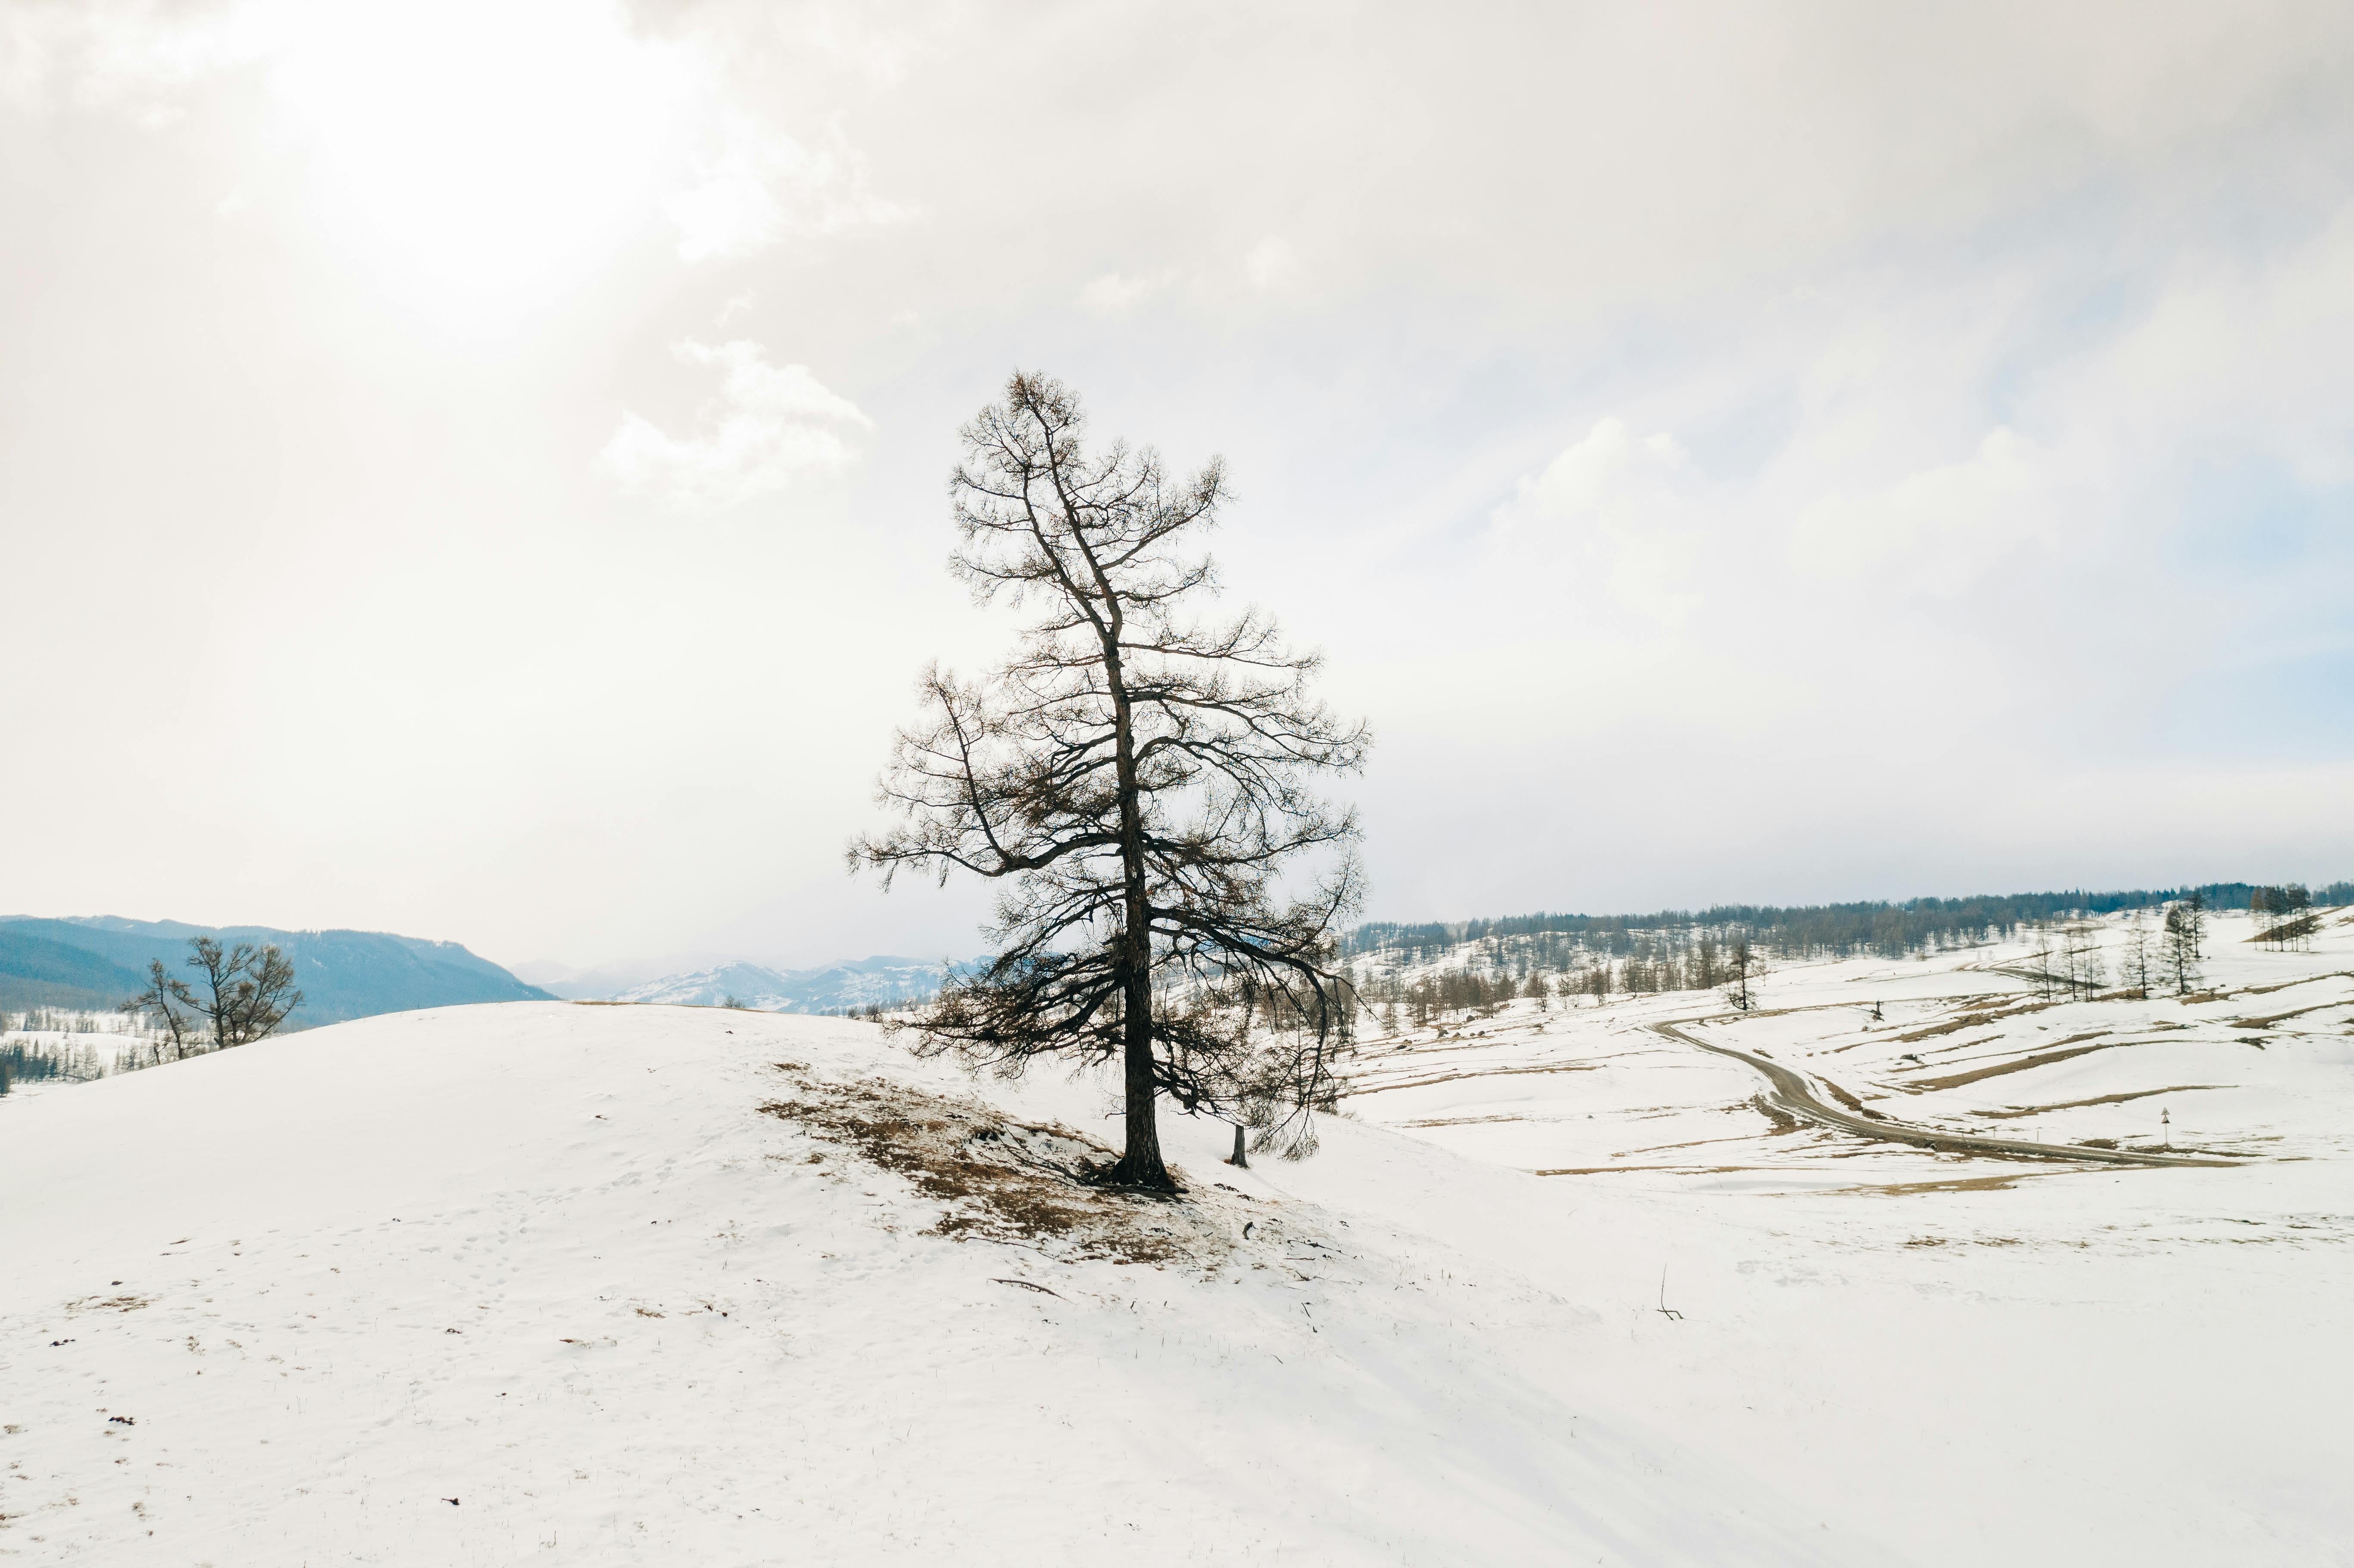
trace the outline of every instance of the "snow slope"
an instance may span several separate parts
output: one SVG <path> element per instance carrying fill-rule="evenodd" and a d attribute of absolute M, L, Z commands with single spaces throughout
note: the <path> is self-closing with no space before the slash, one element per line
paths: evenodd
<path fill-rule="evenodd" d="M 1679 1436 L 1711 1434 L 1775 1487 L 1833 1486 L 1839 1516 L 1928 1562 L 2354 1563 L 2354 1440 L 2338 1415 L 2354 1398 L 2345 1308 L 2354 1279 L 2354 919 L 2338 910 L 2308 952 L 2266 951 L 2244 914 L 2215 917 L 2200 993 L 2047 1002 L 2032 975 L 2040 937 L 1927 956 L 1790 965 L 1766 978 L 1747 1015 L 1709 992 L 1615 998 L 1607 1006 L 1516 1003 L 1492 1016 L 1363 1041 L 1352 1115 L 1458 1151 L 1486 1174 L 1373 1188 L 1362 1171 L 1300 1169 L 1295 1191 L 1371 1204 L 1606 1312 L 1597 1268 L 1629 1297 L 1668 1271 L 1666 1301 L 1688 1317 L 1599 1372 L 1619 1398 L 1656 1392 Z M 1658 1033 L 1659 1024 L 1795 1068 L 1822 1088 L 1908 1128 L 2041 1139 L 2061 1159 L 1990 1159 L 1860 1138 L 1770 1116 L 1758 1072 Z M 2068 1144 L 2162 1150 L 2168 1141 L 2222 1168 L 2122 1168 L 2065 1158 Z M 2117 976 L 2130 927 L 2122 916 L 2093 930 Z"/>
<path fill-rule="evenodd" d="M 1046 1116 L 1094 1117 L 1094 1089 L 1039 1083 L 1008 1113 L 981 1103 L 960 1075 L 902 1059 L 870 1025 L 692 1009 L 526 1003 L 370 1019 L 7 1106 L 0 1126 L 0 1557 L 32 1563 L 926 1562 L 1263 1561 L 1426 1563 L 1890 1561 L 1890 1554 L 1664 1426 L 1645 1404 L 1595 1393 L 1593 1368 L 1619 1351 L 1622 1325 L 1377 1216 L 1325 1210 L 1212 1161 L 1218 1129 L 1178 1123 L 1174 1143 L 1196 1173 L 1194 1198 L 1062 1233 L 938 1234 L 942 1215 L 973 1207 L 870 1162 L 836 1131 L 768 1104 L 941 1106 L 1040 1148 Z M 1394 1136 L 1341 1128 L 1328 1174 L 1388 1160 L 1443 1182 L 1462 1162 Z"/>
<path fill-rule="evenodd" d="M 1691 993 L 1497 1017 L 1367 1044 L 1358 1091 L 1312 1160 L 1233 1171 L 1222 1126 L 1166 1123 L 1191 1197 L 1023 1228 L 893 1151 L 929 1146 L 1011 1179 L 1114 1128 L 1098 1086 L 1037 1077 L 1012 1086 L 910 1060 L 867 1024 L 687 1008 L 520 1004 L 374 1019 L 0 1107 L 0 1556 L 37 1563 L 1080 1562 L 1865 1563 L 2354 1563 L 2345 1303 L 2354 1293 L 2354 1188 L 2346 1157 L 2354 927 L 2332 926 L 2312 954 L 2261 953 L 2220 921 L 2208 1001 L 2087 1001 L 2041 1009 L 2012 948 L 1787 968 L 1744 1019 Z M 1774 1121 L 1751 1069 L 1651 1031 L 1665 1020 L 1800 1069 L 1892 1117 L 2144 1142 L 2165 1088 L 2178 1139 L 2254 1156 L 2229 1168 L 2139 1169 L 1963 1157 Z M 2092 1032 L 2097 1050 L 2042 1063 L 2055 1041 Z M 1924 1080 L 2007 1068 L 1946 1089 Z"/>

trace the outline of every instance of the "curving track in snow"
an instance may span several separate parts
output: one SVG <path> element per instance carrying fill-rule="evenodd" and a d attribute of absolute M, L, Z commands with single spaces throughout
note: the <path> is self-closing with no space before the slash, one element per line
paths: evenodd
<path fill-rule="evenodd" d="M 2209 1157 L 2154 1153 L 2045 1143 L 1932 1129 L 1840 1109 L 1818 1097 L 1808 1075 L 1763 1056 L 1696 1039 L 1677 1027 L 1678 1022 L 1702 1022 L 1691 1019 L 1646 1024 L 1651 1031 L 1678 1043 L 1739 1061 L 1766 1078 L 1774 1103 L 1804 1120 L 1872 1139 L 1905 1143 L 1942 1152 L 1975 1153 L 2113 1165 L 2233 1167 L 2242 1161 Z"/>

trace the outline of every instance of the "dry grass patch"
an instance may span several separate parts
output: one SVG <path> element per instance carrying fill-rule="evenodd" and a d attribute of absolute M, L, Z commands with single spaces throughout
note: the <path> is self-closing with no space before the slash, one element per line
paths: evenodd
<path fill-rule="evenodd" d="M 917 1192 L 945 1206 L 930 1234 L 1030 1245 L 1060 1258 L 1214 1266 L 1234 1249 L 1235 1221 L 1191 1192 L 1160 1195 L 1105 1187 L 1096 1176 L 1119 1158 L 1106 1143 L 1065 1127 L 1016 1121 L 989 1107 L 876 1077 L 849 1082 L 800 1079 L 792 1095 L 758 1107 L 907 1181 Z M 793 1074 L 803 1065 L 780 1062 L 779 1068 Z"/>
<path fill-rule="evenodd" d="M 2040 1001 L 2014 1008 L 1967 1012 L 1950 1021 L 1925 1027 L 1895 1036 L 1899 1043 L 1914 1043 L 2041 1011 L 2056 1004 Z"/>
<path fill-rule="evenodd" d="M 2112 1041 L 2107 1044 L 2093 1044 L 2037 1053 L 2019 1059 L 1933 1079 L 1920 1080 L 1910 1086 L 1915 1092 L 1934 1092 L 1960 1086 L 1988 1078 L 2032 1069 L 2126 1044 L 2122 1041 Z"/>

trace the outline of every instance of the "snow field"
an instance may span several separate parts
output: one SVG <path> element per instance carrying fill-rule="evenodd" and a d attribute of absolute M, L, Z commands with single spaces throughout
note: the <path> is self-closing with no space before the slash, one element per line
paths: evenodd
<path fill-rule="evenodd" d="M 2306 955 L 2212 942 L 2212 1000 L 2038 1003 L 2011 948 L 1786 968 L 1745 1018 L 1692 993 L 1496 1017 L 1367 1046 L 1359 1087 L 1312 1160 L 1232 1171 L 1224 1125 L 1163 1121 L 1190 1199 L 1039 1232 L 936 1229 L 974 1207 L 863 1152 L 964 1138 L 941 1107 L 1010 1129 L 978 1161 L 1118 1135 L 1101 1086 L 1045 1076 L 1008 1085 L 910 1060 L 870 1024 L 686 1008 L 513 1004 L 373 1019 L 0 1107 L 0 1556 L 35 1563 L 1006 1562 L 1257 1560 L 1322 1563 L 2354 1563 L 2344 1303 L 2354 1291 L 2354 1185 L 2345 1173 L 2354 932 L 2333 925 Z M 2176 1138 L 2253 1156 L 2235 1169 L 2134 1169 L 1962 1157 L 1775 1122 L 1757 1107 L 1758 1075 L 1648 1028 L 1678 1017 L 1700 1037 L 1766 1053 L 1909 1123 L 2139 1142 L 2170 1104 Z M 1935 1090 L 1922 1079 L 2023 1063 L 2092 1030 L 2099 1050 Z M 2004 1017 L 1906 1044 L 1902 1035 L 1988 1011 Z"/>
<path fill-rule="evenodd" d="M 2215 918 L 2202 997 L 2042 1003 L 2021 968 L 2029 941 L 1906 960 L 1857 959 L 1787 967 L 1766 979 L 1748 1016 L 1702 992 L 1537 1011 L 1532 1002 L 1402 1038 L 1367 1040 L 1352 1112 L 1478 1162 L 1441 1180 L 1380 1181 L 1394 1160 L 1303 1167 L 1290 1184 L 1304 1195 L 1376 1205 L 1623 1325 L 1628 1351 L 1595 1363 L 1609 1397 L 1647 1406 L 1679 1436 L 1743 1457 L 1759 1478 L 1924 1562 L 2354 1563 L 2353 1442 L 2334 1414 L 2354 1393 L 2341 1307 L 2353 1287 L 2354 932 L 2338 915 L 2308 953 L 2274 953 L 2248 944 L 2245 916 Z M 1670 1019 L 1697 1037 L 1766 1054 L 1912 1126 L 2052 1140 L 2105 1138 L 2127 1147 L 2188 1146 L 2245 1157 L 2238 1169 L 2133 1169 L 1946 1154 L 1773 1119 L 1756 1103 L 1763 1078 L 1741 1064 L 1675 1044 L 1649 1027 Z M 1997 1022 L 1904 1042 L 1903 1035 L 1988 1011 Z M 1663 1266 L 1677 1322 L 1645 1310 Z M 1922 1081 L 1990 1066 L 2005 1070 L 1944 1090 Z M 2037 1065 L 2065 1039 L 2094 1050 Z"/>
<path fill-rule="evenodd" d="M 1227 1239 L 1206 1266 L 1088 1259 L 1058 1236 L 1021 1245 L 927 1234 L 946 1210 L 907 1179 L 761 1107 L 802 1084 L 870 1078 L 974 1097 L 961 1074 L 906 1061 L 870 1025 L 700 1010 L 526 1003 L 395 1015 L 274 1041 L 14 1106 L 0 1131 L 0 1245 L 12 1261 L 0 1303 L 0 1557 L 39 1563 L 891 1562 L 1193 1561 L 1209 1553 L 1322 1563 L 1888 1560 L 1744 1478 L 1743 1468 L 1585 1387 L 1606 1339 L 1596 1316 L 1373 1214 L 1335 1215 L 1214 1160 L 1224 1128 L 1172 1124 L 1178 1160 L 1197 1171 L 1191 1219 Z M 1012 1099 L 1015 1115 L 1087 1121 L 1098 1107 L 1092 1087 L 1034 1082 Z M 1460 1163 L 1401 1143 L 1415 1162 Z"/>

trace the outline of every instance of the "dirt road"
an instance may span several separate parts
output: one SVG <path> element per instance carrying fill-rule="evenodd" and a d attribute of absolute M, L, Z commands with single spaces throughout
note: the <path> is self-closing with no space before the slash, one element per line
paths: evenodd
<path fill-rule="evenodd" d="M 1934 1150 L 2133 1166 L 2234 1166 L 2242 1161 L 2217 1158 L 2099 1149 L 1934 1130 L 1844 1110 L 1819 1099 L 1808 1076 L 1765 1057 L 1693 1038 L 1671 1022 L 1656 1022 L 1647 1027 L 1676 1042 L 1742 1062 L 1767 1079 L 1771 1097 L 1777 1106 L 1802 1119 L 1871 1139 L 1911 1144 Z"/>

